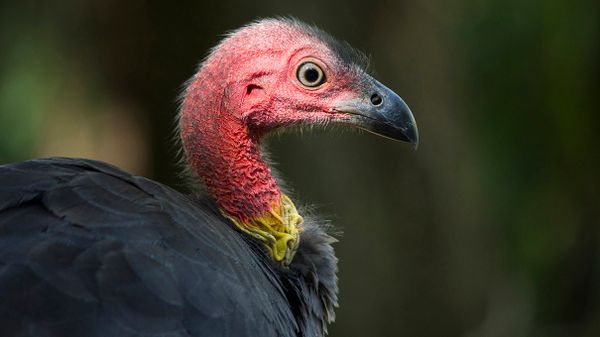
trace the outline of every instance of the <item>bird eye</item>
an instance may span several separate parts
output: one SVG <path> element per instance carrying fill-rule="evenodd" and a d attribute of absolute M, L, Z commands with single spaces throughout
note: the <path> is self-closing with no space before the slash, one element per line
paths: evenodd
<path fill-rule="evenodd" d="M 297 78 L 300 83 L 304 86 L 310 88 L 314 88 L 324 83 L 325 81 L 325 76 L 323 70 L 316 64 L 312 62 L 304 62 L 298 67 L 297 74 Z"/>

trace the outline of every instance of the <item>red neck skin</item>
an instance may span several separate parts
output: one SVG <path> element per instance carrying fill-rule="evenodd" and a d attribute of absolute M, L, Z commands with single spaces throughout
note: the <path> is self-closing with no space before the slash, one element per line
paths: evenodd
<path fill-rule="evenodd" d="M 245 91 L 245 86 L 238 81 L 227 82 L 223 80 L 230 77 L 222 67 L 215 67 L 209 60 L 194 78 L 188 88 L 182 105 L 180 119 L 181 137 L 188 162 L 202 180 L 222 210 L 229 215 L 243 222 L 264 215 L 281 203 L 281 192 L 268 166 L 261 157 L 260 134 L 251 131 L 235 111 L 242 108 Z"/>
<path fill-rule="evenodd" d="M 343 67 L 335 67 L 338 63 L 329 50 L 316 39 L 286 24 L 274 22 L 268 22 L 245 28 L 229 36 L 214 49 L 186 89 L 180 112 L 180 127 L 182 143 L 188 162 L 205 184 L 215 200 L 226 214 L 243 222 L 278 211 L 281 204 L 282 193 L 268 166 L 261 157 L 260 137 L 271 130 L 301 123 L 315 124 L 332 119 L 330 103 L 333 99 L 342 100 L 348 95 L 354 97 L 357 93 L 348 89 L 354 81 L 353 72 Z M 298 63 L 307 56 L 318 57 L 333 66 L 328 74 L 335 79 L 336 86 L 325 85 L 319 90 L 312 91 L 303 89 L 293 80 Z"/>

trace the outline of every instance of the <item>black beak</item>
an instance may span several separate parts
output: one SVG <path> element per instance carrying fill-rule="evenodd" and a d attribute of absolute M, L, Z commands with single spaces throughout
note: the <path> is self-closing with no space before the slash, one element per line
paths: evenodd
<path fill-rule="evenodd" d="M 344 112 L 353 115 L 350 124 L 379 135 L 396 140 L 407 141 L 417 147 L 418 143 L 418 131 L 416 123 L 411 111 L 405 102 L 394 92 L 373 78 L 371 84 L 368 89 L 362 90 L 365 94 L 358 98 L 347 101 L 341 102 L 335 106 L 333 110 L 337 112 Z"/>

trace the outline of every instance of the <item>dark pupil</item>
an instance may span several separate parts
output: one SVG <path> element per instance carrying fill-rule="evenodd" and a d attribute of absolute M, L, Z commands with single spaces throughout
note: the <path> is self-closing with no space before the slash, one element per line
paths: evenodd
<path fill-rule="evenodd" d="M 305 79 L 309 82 L 312 83 L 316 82 L 319 78 L 319 72 L 314 68 L 310 68 L 306 70 L 304 74 Z"/>

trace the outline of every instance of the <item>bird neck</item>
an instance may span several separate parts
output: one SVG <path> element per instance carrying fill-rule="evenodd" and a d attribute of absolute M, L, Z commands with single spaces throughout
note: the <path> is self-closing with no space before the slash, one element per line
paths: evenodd
<path fill-rule="evenodd" d="M 235 93 L 229 92 L 227 97 L 215 97 L 206 92 L 225 92 L 229 90 L 211 88 L 207 83 L 218 83 L 206 79 L 201 82 L 197 76 L 188 89 L 182 105 L 180 118 L 181 138 L 190 165 L 201 179 L 225 216 L 231 220 L 240 230 L 263 242 L 273 259 L 286 264 L 290 264 L 299 242 L 299 232 L 302 219 L 291 200 L 282 193 L 269 167 L 261 155 L 260 134 L 252 133 L 242 120 L 232 113 L 232 109 L 239 108 L 228 103 L 236 100 Z"/>
<path fill-rule="evenodd" d="M 201 137 L 203 141 L 195 143 L 191 162 L 192 166 L 202 179 L 208 189 L 223 211 L 230 216 L 243 221 L 263 215 L 279 203 L 281 196 L 280 188 L 272 175 L 269 167 L 261 157 L 259 140 L 252 137 L 243 125 L 232 119 L 221 118 L 211 131 L 204 127 L 196 131 Z"/>

